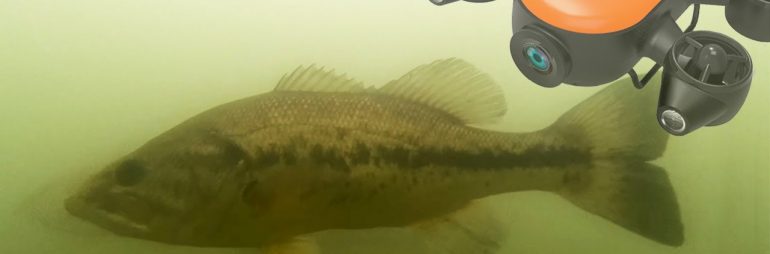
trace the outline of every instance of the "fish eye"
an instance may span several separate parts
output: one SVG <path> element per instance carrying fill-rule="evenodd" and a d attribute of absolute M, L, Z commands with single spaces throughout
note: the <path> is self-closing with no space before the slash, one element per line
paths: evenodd
<path fill-rule="evenodd" d="M 138 160 L 128 159 L 130 160 L 123 161 L 116 169 L 114 173 L 115 179 L 118 185 L 129 187 L 138 184 L 144 177 L 146 173 L 146 169 Z"/>

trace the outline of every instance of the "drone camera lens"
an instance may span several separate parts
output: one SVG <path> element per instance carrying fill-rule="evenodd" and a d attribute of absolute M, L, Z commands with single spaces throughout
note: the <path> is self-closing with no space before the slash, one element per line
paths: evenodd
<path fill-rule="evenodd" d="M 554 87 L 564 82 L 571 69 L 572 65 L 570 55 L 566 50 L 562 42 L 547 31 L 535 26 L 526 26 L 515 33 L 511 39 L 509 48 L 512 57 L 519 71 L 530 80 L 539 85 L 545 87 Z"/>
<path fill-rule="evenodd" d="M 546 73 L 551 70 L 551 64 L 550 55 L 542 48 L 538 46 L 527 46 L 524 51 L 525 55 L 529 61 L 531 67 L 540 72 Z"/>

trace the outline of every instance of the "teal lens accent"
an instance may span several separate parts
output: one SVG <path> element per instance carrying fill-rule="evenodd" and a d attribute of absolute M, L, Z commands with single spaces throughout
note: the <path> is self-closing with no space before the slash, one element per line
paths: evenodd
<path fill-rule="evenodd" d="M 530 46 L 525 49 L 525 53 L 529 60 L 532 67 L 539 71 L 545 72 L 551 69 L 551 65 L 549 56 L 544 50 L 539 47 L 535 46 Z"/>

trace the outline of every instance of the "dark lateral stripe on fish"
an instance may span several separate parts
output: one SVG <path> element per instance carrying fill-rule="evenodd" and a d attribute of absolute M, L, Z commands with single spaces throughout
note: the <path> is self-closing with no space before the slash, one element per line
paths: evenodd
<path fill-rule="evenodd" d="M 368 146 L 361 143 L 356 143 L 351 151 L 344 153 L 335 147 L 325 147 L 319 144 L 313 145 L 307 150 L 307 158 L 320 165 L 327 165 L 342 170 L 349 170 L 353 166 L 369 164 L 380 165 L 393 165 L 403 168 L 419 168 L 427 166 L 440 166 L 471 169 L 496 169 L 519 168 L 555 167 L 565 167 L 577 165 L 586 165 L 591 163 L 591 156 L 590 151 L 567 147 L 557 147 L 535 146 L 518 153 L 510 152 L 494 152 L 488 149 L 476 151 L 455 150 L 446 148 L 442 149 L 424 149 L 410 150 L 403 147 Z M 261 151 L 255 165 L 259 167 L 268 167 L 281 162 L 288 165 L 294 164 L 298 156 L 295 149 L 279 149 L 275 146 Z"/>
<path fill-rule="evenodd" d="M 555 167 L 565 167 L 578 164 L 590 164 L 590 152 L 565 148 L 551 148 L 540 146 L 536 146 L 519 153 L 502 152 L 496 153 L 487 149 L 474 152 L 470 151 L 447 149 L 420 149 L 413 151 L 406 150 L 402 147 L 390 148 L 379 147 L 374 149 L 384 163 L 394 164 L 400 167 L 409 168 L 418 168 L 426 166 L 441 166 L 470 169 L 495 169 L 520 168 Z"/>

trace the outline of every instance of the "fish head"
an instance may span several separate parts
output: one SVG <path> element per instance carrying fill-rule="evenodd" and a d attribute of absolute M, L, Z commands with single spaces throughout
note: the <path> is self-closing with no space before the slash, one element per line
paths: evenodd
<path fill-rule="evenodd" d="M 257 231 L 257 213 L 242 201 L 241 194 L 247 183 L 241 179 L 249 178 L 249 154 L 230 138 L 205 131 L 188 131 L 180 133 L 167 133 L 152 140 L 135 151 L 113 162 L 94 175 L 74 194 L 65 201 L 65 207 L 69 213 L 120 235 L 168 243 L 201 246 L 258 246 L 263 240 L 259 236 L 264 234 Z"/>

